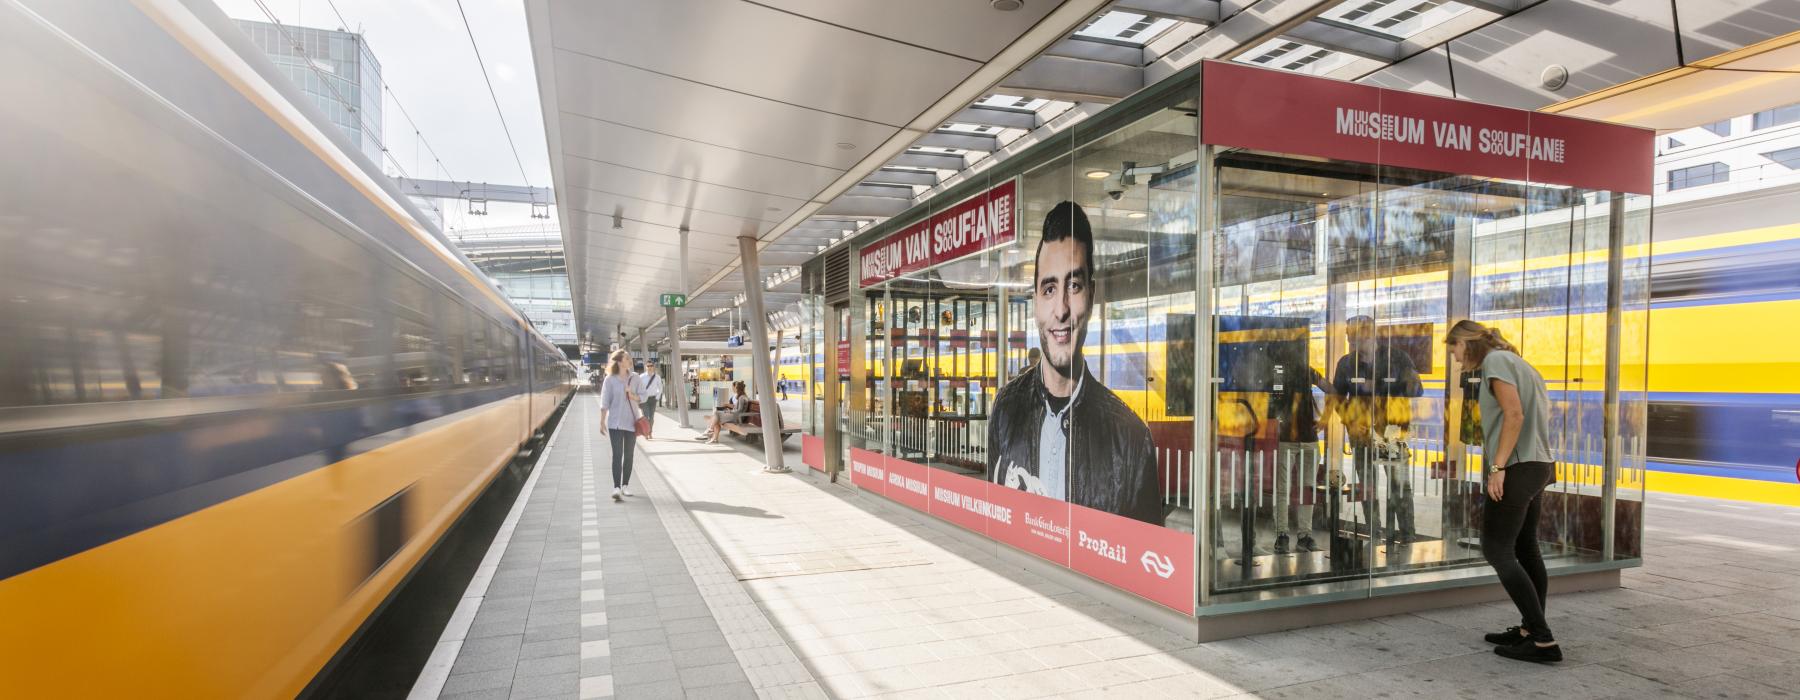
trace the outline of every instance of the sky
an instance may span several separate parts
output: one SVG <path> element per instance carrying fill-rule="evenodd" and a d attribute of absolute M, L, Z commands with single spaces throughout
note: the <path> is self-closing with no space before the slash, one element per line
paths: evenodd
<path fill-rule="evenodd" d="M 383 80 L 422 134 L 423 146 L 392 99 L 384 97 L 383 132 L 392 160 L 382 166 L 391 172 L 396 160 L 400 168 L 417 178 L 519 184 L 522 177 L 484 82 L 455 0 L 262 0 L 215 0 L 229 17 L 269 22 L 264 6 L 283 24 L 361 32 L 381 67 Z M 519 0 L 461 0 L 524 169 L 523 178 L 532 186 L 551 187 L 551 176 L 523 2 Z M 527 205 L 489 204 L 489 216 L 469 216 L 464 205 L 440 201 L 447 227 L 468 228 L 534 223 Z M 441 159 L 443 171 L 432 161 L 432 150 Z"/>

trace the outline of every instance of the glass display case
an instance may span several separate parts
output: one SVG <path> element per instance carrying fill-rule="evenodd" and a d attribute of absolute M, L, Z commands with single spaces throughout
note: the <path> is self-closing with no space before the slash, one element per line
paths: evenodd
<path fill-rule="evenodd" d="M 1459 366 L 1442 342 L 1451 324 L 1469 318 L 1499 329 L 1546 378 L 1558 480 L 1546 494 L 1538 537 L 1553 575 L 1633 566 L 1641 555 L 1649 231 L 1650 132 L 1208 61 L 1013 155 L 854 239 L 847 307 L 812 316 L 811 348 L 822 356 L 829 323 L 846 342 L 844 453 L 859 486 L 1178 611 L 1202 617 L 1492 582 L 1479 550 L 1484 466 L 1475 413 L 1480 374 Z M 808 430 L 835 431 L 828 421 L 809 421 Z"/>

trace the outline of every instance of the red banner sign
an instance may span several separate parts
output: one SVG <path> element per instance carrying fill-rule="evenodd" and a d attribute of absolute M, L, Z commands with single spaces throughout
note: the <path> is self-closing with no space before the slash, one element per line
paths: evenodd
<path fill-rule="evenodd" d="M 997 507 L 1004 508 L 1010 517 L 1004 522 L 990 522 L 987 533 L 989 537 L 1063 566 L 1068 567 L 1071 527 L 1070 504 L 990 482 L 987 496 Z M 1191 608 L 1182 612 L 1191 613 Z"/>
<path fill-rule="evenodd" d="M 878 494 L 884 494 L 886 482 L 886 458 L 881 454 L 852 447 L 850 451 L 852 483 L 860 489 L 871 491 Z"/>
<path fill-rule="evenodd" d="M 982 193 L 935 213 L 923 220 L 862 248 L 860 252 L 860 285 L 867 286 L 1010 242 L 1015 238 L 1016 180 L 1009 180 Z"/>
<path fill-rule="evenodd" d="M 945 471 L 934 471 L 931 478 L 931 499 L 928 512 L 935 516 L 977 533 L 986 534 L 990 524 L 996 522 L 1005 523 L 1010 521 L 1010 515 L 1002 508 L 997 508 L 988 498 L 986 481 Z"/>
<path fill-rule="evenodd" d="M 859 449 L 851 449 L 851 478 L 858 488 L 872 492 L 1140 596 L 1188 615 L 1192 613 L 1194 589 L 1194 535 L 1028 493 L 978 479 Z"/>
<path fill-rule="evenodd" d="M 890 499 L 920 511 L 928 511 L 930 498 L 930 487 L 931 473 L 936 471 L 925 466 L 890 457 L 886 460 L 887 478 L 884 495 Z"/>
<path fill-rule="evenodd" d="M 848 340 L 841 340 L 837 342 L 836 352 L 838 372 L 839 378 L 848 378 L 850 375 L 850 345 Z"/>
<path fill-rule="evenodd" d="M 814 470 L 821 471 L 825 470 L 824 458 L 825 454 L 823 439 L 818 436 L 802 433 L 802 461 Z"/>
<path fill-rule="evenodd" d="M 1653 177 L 1654 131 L 1382 88 L 1224 62 L 1207 62 L 1202 69 L 1203 143 L 1437 171 L 1635 193 L 1650 193 Z"/>
<path fill-rule="evenodd" d="M 1194 535 L 1079 506 L 1071 506 L 1072 526 L 1072 543 L 1069 566 L 1076 571 L 1183 612 L 1192 611 L 1194 590 Z"/>

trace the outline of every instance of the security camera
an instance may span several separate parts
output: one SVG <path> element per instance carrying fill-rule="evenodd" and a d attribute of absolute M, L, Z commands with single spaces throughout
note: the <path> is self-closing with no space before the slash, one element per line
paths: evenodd
<path fill-rule="evenodd" d="M 1119 176 L 1108 176 L 1103 183 L 1104 190 L 1111 199 L 1116 201 L 1121 199 L 1125 191 L 1126 185 Z"/>

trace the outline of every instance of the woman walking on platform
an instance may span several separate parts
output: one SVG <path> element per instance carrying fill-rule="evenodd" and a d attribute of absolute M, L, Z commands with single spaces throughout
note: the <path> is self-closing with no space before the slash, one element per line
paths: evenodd
<path fill-rule="evenodd" d="M 613 500 L 618 501 L 630 494 L 628 489 L 635 445 L 637 413 L 639 403 L 630 388 L 631 378 L 631 358 L 626 350 L 620 349 L 612 352 L 600 393 L 602 421 L 609 435 L 612 454 Z"/>
<path fill-rule="evenodd" d="M 1563 656 L 1546 621 L 1547 575 L 1537 540 L 1543 490 L 1555 482 L 1556 472 L 1548 442 L 1550 404 L 1541 374 L 1524 360 L 1498 330 L 1464 319 L 1453 326 L 1445 341 L 1452 353 L 1481 379 L 1478 398 L 1483 434 L 1484 458 L 1489 469 L 1481 539 L 1483 554 L 1522 616 L 1522 625 L 1485 636 L 1499 656 L 1537 662 L 1560 662 Z"/>

